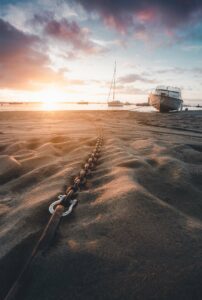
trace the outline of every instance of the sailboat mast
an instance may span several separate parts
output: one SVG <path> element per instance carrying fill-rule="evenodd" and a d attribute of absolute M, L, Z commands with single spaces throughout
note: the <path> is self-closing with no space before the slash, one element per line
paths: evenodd
<path fill-rule="evenodd" d="M 115 96 L 116 82 L 116 62 L 115 60 L 114 72 L 113 85 L 113 101 L 115 101 Z"/>
<path fill-rule="evenodd" d="M 113 76 L 111 82 L 110 90 L 108 96 L 108 106 L 112 107 L 116 107 L 117 106 L 122 107 L 123 105 L 123 103 L 115 98 L 116 96 L 116 77 L 117 67 L 116 62 L 115 60 L 114 69 Z M 109 99 L 112 94 L 112 99 L 110 102 Z"/>

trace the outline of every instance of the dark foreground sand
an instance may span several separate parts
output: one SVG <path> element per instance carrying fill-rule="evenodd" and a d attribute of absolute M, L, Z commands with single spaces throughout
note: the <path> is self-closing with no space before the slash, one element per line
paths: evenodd
<path fill-rule="evenodd" d="M 125 300 L 136 299 L 180 300 L 195 299 L 202 300 L 202 112 L 187 112 L 170 114 L 122 112 L 103 112 L 0 112 L 0 293 L 1 300 L 27 258 L 49 217 L 48 206 L 64 189 L 66 184 L 70 183 L 72 176 L 77 173 L 83 160 L 91 150 L 96 138 L 97 127 L 103 127 L 105 143 L 99 165 L 83 191 L 78 195 L 80 203 L 71 217 L 63 219 L 54 243 L 45 256 L 39 256 L 34 265 L 24 292 L 19 296 L 18 300 L 34 300 L 121 299 Z"/>

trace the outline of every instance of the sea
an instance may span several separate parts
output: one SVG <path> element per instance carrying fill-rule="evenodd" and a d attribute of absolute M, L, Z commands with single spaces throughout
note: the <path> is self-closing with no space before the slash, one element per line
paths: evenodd
<path fill-rule="evenodd" d="M 90 110 L 122 110 L 131 111 L 148 112 L 152 112 L 156 111 L 153 107 L 149 106 L 139 106 L 135 104 L 125 105 L 121 107 L 108 107 L 107 103 L 98 103 L 100 104 L 94 103 L 85 104 L 71 103 L 64 103 L 42 102 L 40 103 L 1 103 L 0 106 L 0 111 L 63 111 Z M 202 106 L 198 107 L 189 105 L 187 108 L 187 106 L 183 107 L 183 110 L 187 109 L 190 110 L 202 110 Z"/>

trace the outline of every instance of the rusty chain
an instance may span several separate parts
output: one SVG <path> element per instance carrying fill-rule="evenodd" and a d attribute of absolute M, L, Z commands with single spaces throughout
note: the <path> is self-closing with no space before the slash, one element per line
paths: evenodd
<path fill-rule="evenodd" d="M 16 280 L 13 284 L 4 300 L 17 300 L 16 296 L 20 289 L 25 283 L 27 279 L 27 272 L 30 268 L 36 256 L 39 252 L 43 253 L 49 248 L 50 244 L 54 237 L 57 229 L 60 223 L 62 217 L 70 214 L 78 203 L 78 202 L 75 198 L 78 192 L 86 182 L 88 176 L 93 170 L 98 160 L 103 142 L 103 137 L 101 133 L 97 138 L 95 147 L 92 152 L 88 157 L 85 163 L 79 173 L 74 179 L 73 184 L 67 188 L 65 194 L 58 196 L 58 200 L 54 202 L 50 205 L 49 210 L 52 215 L 49 220 L 39 239 L 26 263 L 22 269 Z"/>
<path fill-rule="evenodd" d="M 66 216 L 70 214 L 75 206 L 76 206 L 78 202 L 75 198 L 77 193 L 85 183 L 87 179 L 88 176 L 94 168 L 99 157 L 103 140 L 103 138 L 101 134 L 97 139 L 95 147 L 92 152 L 88 157 L 85 163 L 79 173 L 79 175 L 75 177 L 72 185 L 66 189 L 66 193 L 63 195 L 59 195 L 57 200 L 50 205 L 49 208 L 50 213 L 53 214 L 55 210 L 53 208 L 57 205 L 61 205 L 68 209 L 64 212 L 63 212 L 62 216 Z"/>

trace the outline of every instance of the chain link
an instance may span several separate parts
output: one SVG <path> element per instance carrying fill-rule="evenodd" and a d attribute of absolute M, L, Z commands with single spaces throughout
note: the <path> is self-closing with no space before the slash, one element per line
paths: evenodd
<path fill-rule="evenodd" d="M 95 166 L 100 155 L 100 153 L 103 141 L 103 136 L 101 135 L 96 139 L 96 144 L 92 152 L 88 157 L 82 168 L 77 176 L 73 179 L 73 184 L 66 189 L 66 193 L 64 195 L 60 195 L 58 196 L 58 200 L 54 201 L 49 207 L 49 211 L 52 215 L 53 214 L 57 205 L 61 205 L 68 209 L 61 215 L 64 216 L 69 215 L 72 211 L 78 202 L 76 199 L 77 192 L 79 192 L 82 187 L 83 186 L 84 186 L 87 180 L 88 175 L 92 172 L 95 167 Z"/>

